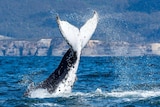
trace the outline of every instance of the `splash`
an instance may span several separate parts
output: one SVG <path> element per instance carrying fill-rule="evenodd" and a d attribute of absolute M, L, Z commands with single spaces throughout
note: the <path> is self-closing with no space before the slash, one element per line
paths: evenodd
<path fill-rule="evenodd" d="M 160 90 L 142 90 L 126 91 L 115 91 L 115 90 L 110 92 L 104 91 L 103 91 L 99 88 L 97 88 L 94 92 L 90 92 L 86 93 L 80 92 L 64 93 L 60 94 L 52 93 L 53 94 L 48 93 L 48 91 L 44 89 L 40 89 L 32 90 L 29 97 L 32 98 L 54 98 L 61 97 L 65 98 L 74 97 L 80 97 L 84 99 L 90 98 L 92 97 L 103 98 L 101 99 L 106 98 L 112 98 L 117 102 L 129 102 L 134 101 L 143 100 L 151 98 L 158 97 L 160 96 Z"/>
<path fill-rule="evenodd" d="M 123 98 L 125 97 L 128 98 L 126 97 L 131 98 L 137 98 L 144 99 L 152 97 L 156 97 L 160 96 L 160 90 L 152 90 L 148 91 L 144 90 L 137 90 L 133 91 L 126 91 L 122 92 L 124 91 L 120 92 L 114 92 L 106 93 L 105 96 L 115 97 L 119 98 Z"/>

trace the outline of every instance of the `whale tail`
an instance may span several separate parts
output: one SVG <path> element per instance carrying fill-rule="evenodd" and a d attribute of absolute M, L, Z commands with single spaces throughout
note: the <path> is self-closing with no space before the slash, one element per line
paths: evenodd
<path fill-rule="evenodd" d="M 91 37 L 95 30 L 98 22 L 98 16 L 97 12 L 94 12 L 94 14 L 92 18 L 91 18 L 79 29 L 69 23 L 65 21 L 61 21 L 59 17 L 57 17 L 57 21 L 59 26 L 60 31 L 67 42 L 71 47 L 68 50 L 63 57 L 59 65 L 51 75 L 45 80 L 41 83 L 35 87 L 33 86 L 27 90 L 26 94 L 25 94 L 26 96 L 37 97 L 36 95 L 40 96 L 41 98 L 41 94 L 38 93 L 42 91 L 44 93 L 49 92 L 50 94 L 55 93 L 57 94 L 62 93 L 71 92 L 72 87 L 74 83 L 76 80 L 76 73 L 78 68 L 80 56 L 81 51 L 87 43 Z M 47 96 L 48 98 L 48 93 Z"/>
<path fill-rule="evenodd" d="M 90 39 L 96 28 L 98 23 L 98 14 L 95 10 L 94 13 L 94 14 L 92 18 L 91 18 L 79 29 L 73 25 L 72 25 L 66 21 L 64 21 L 60 20 L 59 16 L 57 16 L 57 22 L 59 26 L 60 31 L 62 34 L 62 35 L 67 42 L 72 48 L 75 51 L 81 51 L 81 48 L 82 50 Z"/>

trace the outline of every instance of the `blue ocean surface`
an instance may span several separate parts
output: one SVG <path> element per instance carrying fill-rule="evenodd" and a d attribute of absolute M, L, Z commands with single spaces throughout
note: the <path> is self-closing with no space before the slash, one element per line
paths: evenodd
<path fill-rule="evenodd" d="M 111 57 L 108 56 L 104 57 L 81 57 L 80 64 L 77 73 L 78 80 L 76 82 L 73 88 L 73 92 L 72 93 L 60 96 L 56 96 L 45 98 L 32 98 L 24 96 L 25 92 L 31 83 L 37 84 L 47 78 L 56 68 L 61 60 L 62 57 L 0 57 L 0 106 L 3 107 L 125 107 L 156 107 L 160 106 L 160 60 L 160 56 L 149 56 L 127 57 Z M 43 93 L 36 93 L 38 94 L 43 95 Z"/>

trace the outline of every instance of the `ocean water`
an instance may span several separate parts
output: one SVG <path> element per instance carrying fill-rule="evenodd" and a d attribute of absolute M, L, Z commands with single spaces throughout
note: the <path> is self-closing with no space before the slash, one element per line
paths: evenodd
<path fill-rule="evenodd" d="M 77 73 L 78 80 L 76 82 L 73 88 L 72 93 L 62 95 L 45 97 L 43 92 L 36 93 L 41 95 L 41 98 L 25 97 L 24 94 L 30 85 L 31 84 L 37 84 L 42 81 L 49 76 L 58 65 L 62 57 L 0 57 L 0 107 L 76 107 L 74 106 L 81 107 L 145 107 L 156 107 L 160 106 L 160 56 L 141 56 L 137 57 L 81 57 L 80 64 Z"/>

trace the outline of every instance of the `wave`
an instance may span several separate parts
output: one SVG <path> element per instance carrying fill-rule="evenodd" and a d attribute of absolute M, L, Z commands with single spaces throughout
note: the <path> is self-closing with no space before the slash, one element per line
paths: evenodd
<path fill-rule="evenodd" d="M 32 98 L 50 98 L 63 97 L 67 98 L 72 97 L 85 97 L 83 98 L 95 97 L 112 98 L 120 99 L 124 100 L 125 99 L 127 101 L 140 100 L 156 97 L 160 97 L 160 90 L 142 90 L 126 91 L 118 91 L 114 90 L 110 92 L 103 91 L 99 88 L 97 89 L 93 92 L 84 93 L 82 92 L 75 92 L 69 93 L 57 94 L 53 93 L 53 94 L 48 93 L 48 91 L 44 89 L 40 89 L 32 90 L 29 97 Z"/>
<path fill-rule="evenodd" d="M 152 90 L 148 91 L 144 90 L 134 90 L 136 91 L 131 91 L 117 92 L 113 92 L 104 94 L 105 96 L 114 97 L 120 97 L 118 98 L 123 97 L 127 97 L 132 98 L 130 97 L 137 98 L 143 98 L 141 99 L 145 98 L 156 97 L 160 96 L 160 90 Z"/>
<path fill-rule="evenodd" d="M 39 107 L 63 107 L 65 106 L 61 105 L 54 103 L 56 104 L 52 103 L 37 103 L 39 104 L 34 104 L 34 106 Z"/>

